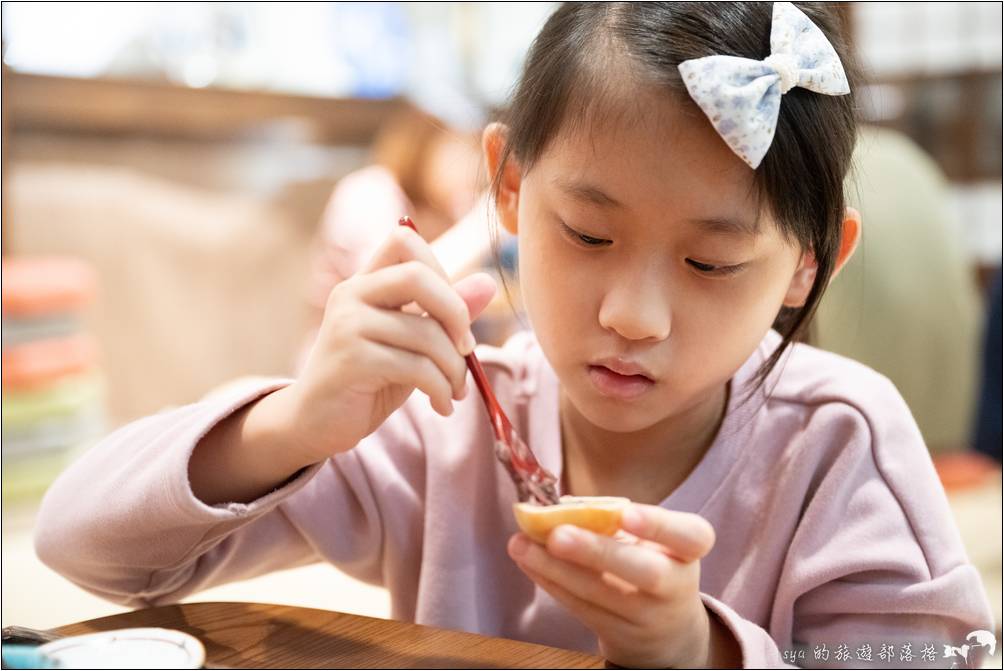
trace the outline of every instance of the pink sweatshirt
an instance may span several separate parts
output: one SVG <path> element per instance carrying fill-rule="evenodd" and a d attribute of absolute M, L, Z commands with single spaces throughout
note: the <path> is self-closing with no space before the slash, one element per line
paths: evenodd
<path fill-rule="evenodd" d="M 251 504 L 204 505 L 193 496 L 187 478 L 188 457 L 201 436 L 240 406 L 287 382 L 277 380 L 139 420 L 115 432 L 68 469 L 47 493 L 38 519 L 36 549 L 44 562 L 92 593 L 135 607 L 169 603 L 211 585 L 317 561 L 328 561 L 355 577 L 388 587 L 395 619 L 596 652 L 596 637 L 519 571 L 506 553 L 506 541 L 517 529 L 511 510 L 515 489 L 493 455 L 487 415 L 477 394 L 470 394 L 448 419 L 435 414 L 418 393 L 354 449 L 310 468 L 289 484 Z M 806 666 L 941 666 L 944 644 L 961 646 L 970 631 L 994 627 L 979 575 L 968 562 L 944 494 L 912 416 L 891 383 L 865 366 L 800 344 L 757 392 L 743 394 L 755 370 L 780 339 L 772 331 L 735 377 L 727 415 L 715 441 L 693 472 L 661 505 L 702 515 L 717 529 L 717 544 L 701 564 L 701 596 L 739 639 L 745 667 L 781 666 L 787 661 Z M 478 348 L 499 401 L 544 466 L 560 477 L 562 466 L 557 379 L 531 334 L 521 332 L 502 349 Z M 883 645 L 895 646 L 892 661 L 878 658 Z M 899 661 L 909 641 L 913 661 Z"/>

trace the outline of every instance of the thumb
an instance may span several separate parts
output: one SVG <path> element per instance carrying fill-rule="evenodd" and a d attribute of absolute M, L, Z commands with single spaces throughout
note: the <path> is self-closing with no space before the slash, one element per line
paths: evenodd
<path fill-rule="evenodd" d="M 497 288 L 495 280 L 488 274 L 479 272 L 468 276 L 454 283 L 453 287 L 466 303 L 472 320 L 476 319 L 489 303 L 496 293 Z"/>

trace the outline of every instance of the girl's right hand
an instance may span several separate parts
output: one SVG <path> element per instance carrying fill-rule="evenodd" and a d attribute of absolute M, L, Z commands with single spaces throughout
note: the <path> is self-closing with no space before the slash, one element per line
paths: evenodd
<path fill-rule="evenodd" d="M 314 463 L 349 449 L 372 432 L 417 389 L 424 392 L 439 415 L 452 414 L 452 401 L 465 398 L 467 372 L 464 356 L 473 350 L 475 342 L 469 326 L 496 293 L 494 279 L 483 273 L 471 275 L 451 286 L 427 243 L 414 230 L 398 227 L 364 268 L 336 286 L 329 295 L 320 331 L 298 381 L 280 393 L 287 396 L 293 442 L 287 449 L 296 449 L 303 464 Z"/>

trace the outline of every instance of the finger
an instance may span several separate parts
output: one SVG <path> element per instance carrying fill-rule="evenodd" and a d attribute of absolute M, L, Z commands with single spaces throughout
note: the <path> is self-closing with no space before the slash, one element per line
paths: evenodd
<path fill-rule="evenodd" d="M 465 277 L 452 285 L 455 290 L 466 303 L 472 320 L 477 318 L 493 298 L 497 290 L 496 282 L 490 274 L 478 272 Z"/>
<path fill-rule="evenodd" d="M 553 557 L 539 545 L 531 542 L 522 534 L 517 534 L 510 542 L 510 553 L 518 564 L 560 587 L 563 591 L 581 601 L 616 615 L 623 622 L 637 622 L 631 615 L 637 610 L 635 602 L 639 589 L 622 581 L 610 580 L 602 573 L 584 568 L 577 564 Z"/>
<path fill-rule="evenodd" d="M 497 291 L 497 283 L 489 273 L 477 272 L 464 277 L 453 284 L 453 288 L 461 297 L 467 305 L 472 321 L 476 319 L 492 300 Z M 411 314 L 423 314 L 424 312 L 417 304 L 412 303 L 403 307 L 402 310 Z"/>
<path fill-rule="evenodd" d="M 465 396 L 467 372 L 466 364 L 440 324 L 431 318 L 380 309 L 373 309 L 366 316 L 360 326 L 360 331 L 364 337 L 388 346 L 430 358 L 450 384 L 453 398 L 459 400 Z"/>
<path fill-rule="evenodd" d="M 470 330 L 471 319 L 466 303 L 452 287 L 429 267 L 417 261 L 409 262 L 392 266 L 356 278 L 355 289 L 360 300 L 375 307 L 397 310 L 413 302 L 417 303 L 429 316 L 441 324 L 463 356 L 473 350 L 474 340 Z"/>
<path fill-rule="evenodd" d="M 580 597 L 570 591 L 561 585 L 524 564 L 517 562 L 517 566 L 529 577 L 557 601 L 563 605 L 595 633 L 600 633 L 619 638 L 616 633 L 634 625 L 626 620 L 617 613 Z"/>
<path fill-rule="evenodd" d="M 706 556 L 715 543 L 715 535 L 713 527 L 703 518 L 696 514 L 667 510 L 657 506 L 642 504 L 631 504 L 622 512 L 621 525 L 624 530 L 640 538 L 652 541 L 662 546 L 675 557 L 684 562 L 696 561 Z"/>
<path fill-rule="evenodd" d="M 525 565 L 517 564 L 522 571 L 557 601 L 574 613 L 585 625 L 595 632 L 614 632 L 632 626 L 632 623 L 625 620 L 617 613 L 580 598 L 554 581 L 534 571 Z"/>
<path fill-rule="evenodd" d="M 649 594 L 663 598 L 673 595 L 679 582 L 680 563 L 663 553 L 642 545 L 625 543 L 569 525 L 561 525 L 549 535 L 546 546 L 549 553 L 559 559 L 595 572 L 607 572 Z"/>
<path fill-rule="evenodd" d="M 417 261 L 429 267 L 445 280 L 449 277 L 439 263 L 427 242 L 416 232 L 405 226 L 400 226 L 395 228 L 378 248 L 372 257 L 360 268 L 359 273 L 364 274 L 383 268 L 412 261 Z"/>
<path fill-rule="evenodd" d="M 427 395 L 434 410 L 445 417 L 453 413 L 452 390 L 449 382 L 432 360 L 425 356 L 375 343 L 370 343 L 369 355 L 387 382 L 421 390 Z"/>

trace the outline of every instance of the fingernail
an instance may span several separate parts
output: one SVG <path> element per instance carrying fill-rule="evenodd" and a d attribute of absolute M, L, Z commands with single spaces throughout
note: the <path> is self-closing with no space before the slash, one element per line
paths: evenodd
<path fill-rule="evenodd" d="M 465 335 L 461 351 L 464 356 L 466 356 L 472 352 L 473 352 L 476 346 L 476 341 L 472 333 L 468 331 Z"/>
<path fill-rule="evenodd" d="M 642 525 L 643 520 L 639 511 L 632 506 L 629 506 L 622 511 L 621 520 L 621 526 L 626 529 L 631 528 L 636 529 Z"/>
<path fill-rule="evenodd" d="M 510 555 L 515 558 L 520 558 L 525 555 L 529 547 L 529 543 L 524 537 L 516 537 L 510 544 Z"/>
<path fill-rule="evenodd" d="M 573 527 L 565 525 L 559 527 L 552 532 L 549 539 L 549 543 L 554 549 L 561 550 L 568 550 L 573 548 L 578 544 L 581 534 Z"/>

